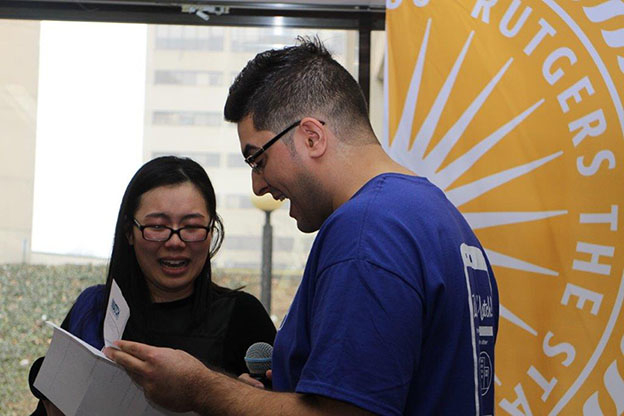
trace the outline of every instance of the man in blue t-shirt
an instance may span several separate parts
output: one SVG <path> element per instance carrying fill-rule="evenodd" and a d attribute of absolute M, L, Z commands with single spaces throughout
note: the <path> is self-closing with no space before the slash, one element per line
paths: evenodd
<path fill-rule="evenodd" d="M 371 179 L 323 223 L 311 251 L 299 290 L 276 338 L 273 365 L 273 390 L 314 394 L 349 402 L 378 414 L 390 415 L 493 414 L 492 369 L 498 310 L 496 287 L 480 244 L 462 217 L 440 190 L 423 178 L 386 172 Z"/>
<path fill-rule="evenodd" d="M 303 233 L 318 231 L 299 289 L 277 335 L 273 356 L 273 392 L 256 388 L 209 370 L 183 352 L 121 341 L 119 351 L 107 350 L 107 354 L 129 369 L 151 399 L 173 410 L 225 415 L 255 414 L 280 415 L 334 414 L 339 415 L 492 415 L 494 407 L 494 350 L 499 314 L 497 285 L 483 249 L 461 214 L 434 185 L 393 161 L 383 150 L 370 125 L 366 103 L 356 81 L 331 56 L 319 41 L 300 39 L 300 45 L 258 54 L 243 70 L 232 84 L 225 108 L 225 119 L 237 123 L 241 150 L 252 171 L 253 191 L 259 195 L 270 193 L 275 199 L 290 199 L 290 213 Z"/>

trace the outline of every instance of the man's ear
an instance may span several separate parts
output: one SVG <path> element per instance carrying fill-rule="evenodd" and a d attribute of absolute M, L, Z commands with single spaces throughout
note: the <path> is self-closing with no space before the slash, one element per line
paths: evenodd
<path fill-rule="evenodd" d="M 307 117 L 302 120 L 300 126 L 300 130 L 303 134 L 305 148 L 309 155 L 314 158 L 320 157 L 326 152 L 328 145 L 328 133 L 323 124 L 315 118 Z"/>

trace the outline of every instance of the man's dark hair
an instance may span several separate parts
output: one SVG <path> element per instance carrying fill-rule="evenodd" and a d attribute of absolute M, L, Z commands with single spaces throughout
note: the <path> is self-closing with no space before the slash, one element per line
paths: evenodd
<path fill-rule="evenodd" d="M 358 84 L 345 68 L 333 59 L 331 55 L 318 38 L 311 39 L 299 37 L 297 45 L 258 53 L 245 67 L 236 78 L 230 88 L 224 111 L 225 120 L 238 123 L 251 114 L 255 129 L 277 132 L 297 120 L 308 116 L 320 119 L 328 123 L 342 140 L 357 139 L 352 133 L 366 129 L 372 130 L 368 116 L 367 104 Z"/>

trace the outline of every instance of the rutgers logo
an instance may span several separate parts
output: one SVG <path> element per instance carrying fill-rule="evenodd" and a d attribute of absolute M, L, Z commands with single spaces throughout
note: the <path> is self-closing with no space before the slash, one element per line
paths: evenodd
<path fill-rule="evenodd" d="M 497 413 L 518 415 L 541 414 L 620 414 L 624 413 L 624 312 L 624 238 L 620 219 L 624 196 L 624 107 L 624 1 L 514 0 L 387 0 L 386 115 L 384 147 L 393 158 L 443 189 L 450 201 L 460 209 L 480 239 L 493 266 L 500 290 L 501 314 L 494 378 Z M 482 360 L 482 374 L 488 374 L 488 360 Z"/>

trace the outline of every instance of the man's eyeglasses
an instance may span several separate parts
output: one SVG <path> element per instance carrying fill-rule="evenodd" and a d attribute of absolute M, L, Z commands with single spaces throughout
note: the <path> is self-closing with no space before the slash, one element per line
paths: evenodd
<path fill-rule="evenodd" d="M 198 242 L 206 240 L 210 231 L 210 227 L 201 226 L 195 225 L 182 227 L 178 229 L 174 229 L 170 227 L 162 225 L 149 225 L 145 226 L 139 223 L 137 219 L 133 218 L 134 223 L 141 232 L 144 239 L 148 241 L 159 242 L 164 242 L 169 240 L 174 234 L 178 234 L 180 239 L 185 242 Z"/>
<path fill-rule="evenodd" d="M 302 120 L 298 120 L 287 127 L 267 142 L 251 155 L 245 158 L 245 162 L 256 172 L 260 172 L 261 169 L 259 165 L 255 160 L 260 156 L 271 146 L 288 132 L 292 129 L 300 124 Z M 320 123 L 324 125 L 326 123 L 319 120 Z"/>

